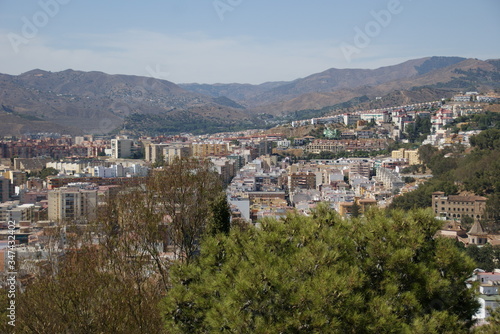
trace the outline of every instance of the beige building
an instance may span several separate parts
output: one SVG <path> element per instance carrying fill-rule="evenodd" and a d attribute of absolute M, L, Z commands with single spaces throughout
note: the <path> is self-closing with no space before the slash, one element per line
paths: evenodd
<path fill-rule="evenodd" d="M 77 188 L 63 187 L 48 192 L 48 217 L 50 220 L 62 222 L 63 221 L 89 221 L 96 218 L 97 210 L 97 190 L 85 190 Z"/>
<path fill-rule="evenodd" d="M 127 139 L 112 139 L 111 142 L 111 148 L 112 152 L 111 156 L 116 159 L 121 159 L 121 158 L 125 159 L 130 158 L 132 152 L 132 148 L 133 140 Z"/>
<path fill-rule="evenodd" d="M 305 153 L 311 153 L 318 154 L 323 151 L 337 153 L 345 151 L 345 149 L 344 145 L 335 140 L 314 140 L 314 141 L 308 144 L 305 148 Z"/>
<path fill-rule="evenodd" d="M 445 217 L 449 219 L 455 219 L 459 220 L 463 217 L 468 216 L 474 218 L 475 221 L 485 218 L 484 214 L 487 198 L 479 196 L 463 196 L 455 195 L 445 196 L 445 192 L 434 192 L 432 195 L 432 207 L 435 214 L 437 216 Z"/>
<path fill-rule="evenodd" d="M 145 160 L 153 163 L 161 159 L 164 159 L 163 150 L 163 149 L 168 147 L 169 144 L 162 144 L 148 143 L 144 142 L 145 150 Z"/>
<path fill-rule="evenodd" d="M 192 154 L 193 156 L 202 158 L 214 156 L 226 156 L 230 154 L 229 143 L 192 143 Z"/>
<path fill-rule="evenodd" d="M 27 180 L 27 173 L 22 171 L 18 171 L 8 170 L 3 173 L 3 176 L 8 179 L 10 179 L 12 185 L 16 186 L 20 186 L 25 184 Z"/>
<path fill-rule="evenodd" d="M 174 159 L 179 158 L 179 159 L 189 157 L 191 156 L 191 149 L 190 145 L 186 145 L 179 144 L 175 145 L 169 146 L 163 149 L 163 154 L 164 158 L 168 165 L 169 164 L 174 160 Z"/>
<path fill-rule="evenodd" d="M 401 149 L 392 151 L 391 155 L 393 159 L 407 159 L 409 164 L 410 165 L 414 165 L 421 164 L 421 162 L 419 158 L 418 150 L 409 150 L 402 148 Z"/>
<path fill-rule="evenodd" d="M 160 160 L 164 161 L 168 163 L 175 159 L 176 157 L 180 158 L 191 157 L 191 145 L 184 143 L 163 143 L 159 144 L 151 143 L 145 143 L 145 160 L 149 162 L 154 163 Z"/>

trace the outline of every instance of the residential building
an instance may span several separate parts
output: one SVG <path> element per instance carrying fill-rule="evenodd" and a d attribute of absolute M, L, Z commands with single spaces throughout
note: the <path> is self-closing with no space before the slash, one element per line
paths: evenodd
<path fill-rule="evenodd" d="M 18 200 L 12 202 L 8 202 L 0 204 L 0 221 L 6 221 L 4 222 L 13 221 L 18 223 L 22 221 L 32 221 L 34 216 L 34 204 L 24 204 L 20 205 Z"/>
<path fill-rule="evenodd" d="M 402 148 L 401 149 L 392 151 L 390 156 L 394 159 L 405 159 L 407 160 L 409 165 L 414 165 L 421 164 L 421 162 L 419 158 L 419 155 L 418 150 L 409 150 Z"/>
<path fill-rule="evenodd" d="M 401 189 L 404 185 L 405 184 L 398 173 L 390 169 L 389 169 L 381 167 L 376 170 L 376 178 L 381 181 L 386 189 L 393 190 L 397 190 Z"/>
<path fill-rule="evenodd" d="M 96 218 L 97 210 L 97 190 L 88 190 L 70 187 L 62 187 L 48 192 L 48 219 L 60 222 L 65 221 L 88 221 Z"/>
<path fill-rule="evenodd" d="M 164 160 L 165 158 L 163 155 L 163 149 L 169 146 L 169 144 L 164 143 L 160 144 L 150 143 L 144 143 L 145 151 L 145 160 L 152 163 L 156 162 L 160 160 Z"/>
<path fill-rule="evenodd" d="M 20 186 L 26 183 L 27 179 L 27 173 L 22 171 L 7 170 L 3 174 L 4 177 L 10 179 L 12 185 L 15 186 Z"/>
<path fill-rule="evenodd" d="M 353 125 L 355 125 L 360 119 L 361 121 L 361 116 L 358 114 L 351 114 L 347 113 L 349 114 L 343 114 L 344 122 L 344 124 L 348 126 Z"/>
<path fill-rule="evenodd" d="M 116 159 L 125 159 L 130 158 L 131 154 L 133 141 L 129 139 L 112 139 L 111 142 L 111 156 Z"/>
<path fill-rule="evenodd" d="M 495 309 L 499 307 L 500 303 L 499 286 L 500 288 L 500 270 L 496 269 L 495 268 L 494 272 L 486 272 L 477 270 L 469 281 L 469 283 L 476 281 L 479 285 L 479 290 L 478 301 L 480 306 L 477 312 L 473 317 L 473 318 L 478 320 L 478 324 L 484 324 L 487 320 L 487 319 Z"/>
<path fill-rule="evenodd" d="M 323 151 L 334 152 L 332 153 L 337 153 L 345 151 L 345 147 L 338 141 L 334 140 L 314 140 L 314 141 L 308 144 L 305 149 L 305 153 L 313 153 L 318 154 Z"/>
<path fill-rule="evenodd" d="M 198 142 L 192 144 L 192 155 L 196 157 L 200 157 L 202 158 L 214 156 L 218 157 L 230 155 L 229 143 L 212 143 Z"/>
<path fill-rule="evenodd" d="M 288 183 L 289 191 L 292 192 L 296 190 L 297 189 L 315 189 L 316 185 L 316 175 L 315 173 L 305 172 L 296 172 L 298 173 L 293 173 L 289 174 L 288 179 Z"/>
<path fill-rule="evenodd" d="M 378 123 L 385 123 L 389 121 L 389 112 L 386 110 L 370 110 L 372 111 L 368 111 L 360 112 L 360 119 L 362 120 L 369 121 L 373 120 Z"/>
<path fill-rule="evenodd" d="M 10 199 L 11 189 L 11 183 L 10 179 L 0 176 L 0 203 L 8 201 Z"/>

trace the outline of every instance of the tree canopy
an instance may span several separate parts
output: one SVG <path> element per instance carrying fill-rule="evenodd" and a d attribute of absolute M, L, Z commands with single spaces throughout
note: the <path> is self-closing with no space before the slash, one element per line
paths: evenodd
<path fill-rule="evenodd" d="M 280 220 L 264 220 L 260 229 L 252 228 L 241 230 L 233 229 L 229 235 L 220 234 L 206 240 L 196 261 L 178 264 L 171 269 L 172 285 L 162 305 L 166 328 L 175 333 L 200 333 L 204 332 L 235 333 L 467 333 L 473 323 L 470 319 L 477 307 L 473 290 L 467 289 L 464 282 L 474 268 L 474 262 L 449 239 L 432 238 L 441 225 L 434 220 L 430 211 L 416 210 L 406 213 L 395 211 L 388 215 L 383 211 L 369 211 L 360 219 L 344 220 L 326 206 L 321 206 L 309 217 L 292 214 Z"/>

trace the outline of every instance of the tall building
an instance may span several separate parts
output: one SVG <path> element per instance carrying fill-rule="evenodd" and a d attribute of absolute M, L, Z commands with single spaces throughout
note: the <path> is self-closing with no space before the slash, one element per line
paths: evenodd
<path fill-rule="evenodd" d="M 316 187 L 316 175 L 315 173 L 305 172 L 296 172 L 298 173 L 293 173 L 289 174 L 288 179 L 288 186 L 291 193 L 297 189 L 315 189 Z"/>
<path fill-rule="evenodd" d="M 11 188 L 11 184 L 10 179 L 0 176 L 0 203 L 8 201 L 10 198 Z"/>
<path fill-rule="evenodd" d="M 96 218 L 97 208 L 97 190 L 86 190 L 77 188 L 63 187 L 48 192 L 48 219 L 56 221 L 88 221 Z"/>
<path fill-rule="evenodd" d="M 3 173 L 3 176 L 8 179 L 10 179 L 12 185 L 15 186 L 20 186 L 25 184 L 27 180 L 27 173 L 22 171 L 18 171 L 8 170 Z"/>
<path fill-rule="evenodd" d="M 190 145 L 182 144 L 178 144 L 176 145 L 172 145 L 167 147 L 163 149 L 163 154 L 165 158 L 166 163 L 169 164 L 177 158 L 181 159 L 183 158 L 190 157 L 191 155 L 191 149 Z"/>
<path fill-rule="evenodd" d="M 117 159 L 121 158 L 126 159 L 126 158 L 130 158 L 132 149 L 132 145 L 133 141 L 129 139 L 112 139 L 111 142 L 112 157 Z"/>
<path fill-rule="evenodd" d="M 153 163 L 161 160 L 166 162 L 167 164 L 171 162 L 176 158 L 183 158 L 191 156 L 191 145 L 188 143 L 164 143 L 160 144 L 150 143 L 145 143 L 145 160 Z"/>
<path fill-rule="evenodd" d="M 163 150 L 169 146 L 169 144 L 162 144 L 148 143 L 144 142 L 145 150 L 145 160 L 153 163 L 158 161 L 159 160 L 164 160 L 165 158 L 163 152 Z"/>

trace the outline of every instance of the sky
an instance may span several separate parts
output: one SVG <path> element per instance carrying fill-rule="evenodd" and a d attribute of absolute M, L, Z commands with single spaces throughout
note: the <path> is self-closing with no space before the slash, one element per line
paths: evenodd
<path fill-rule="evenodd" d="M 270 81 L 286 81 L 300 78 L 332 68 L 374 68 L 397 64 L 410 59 L 432 56 L 457 56 L 484 59 L 500 58 L 500 1 L 496 0 L 355 0 L 142 0 L 0 0 L 0 73 L 16 75 L 37 68 L 49 71 L 59 71 L 67 69 L 148 76 L 180 83 L 246 83 L 257 84 Z"/>

